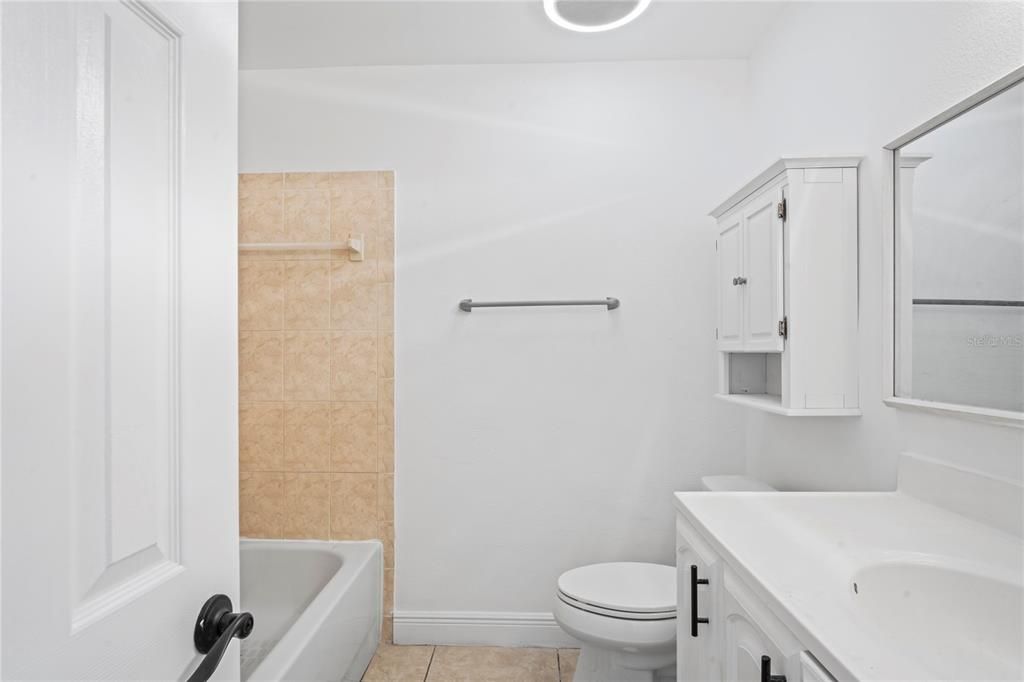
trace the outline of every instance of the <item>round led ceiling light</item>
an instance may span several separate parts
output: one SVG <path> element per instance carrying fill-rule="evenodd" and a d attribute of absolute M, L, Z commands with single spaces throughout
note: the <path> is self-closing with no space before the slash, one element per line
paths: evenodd
<path fill-rule="evenodd" d="M 632 21 L 645 11 L 652 0 L 543 0 L 544 8 L 549 19 L 557 25 L 568 30 L 588 33 L 608 31 L 622 26 Z"/>

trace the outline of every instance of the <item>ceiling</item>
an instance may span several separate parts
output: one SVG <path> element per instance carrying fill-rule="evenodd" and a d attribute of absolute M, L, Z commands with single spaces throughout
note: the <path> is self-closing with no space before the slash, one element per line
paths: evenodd
<path fill-rule="evenodd" d="M 676 59 L 746 58 L 779 15 L 784 2 L 763 2 L 654 0 L 649 9 L 630 25 L 605 33 L 581 34 L 558 28 L 545 17 L 541 0 L 417 0 L 309 1 L 243 0 L 240 11 L 240 60 L 242 69 L 267 69 L 378 65 L 489 64 Z"/>

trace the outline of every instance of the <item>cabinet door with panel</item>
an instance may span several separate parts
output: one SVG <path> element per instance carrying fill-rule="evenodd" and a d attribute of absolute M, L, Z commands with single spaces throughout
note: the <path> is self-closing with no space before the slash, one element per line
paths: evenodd
<path fill-rule="evenodd" d="M 743 341 L 741 297 L 741 288 L 739 284 L 742 268 L 742 213 L 738 211 L 723 219 L 720 224 L 717 246 L 718 272 L 718 326 L 717 330 L 718 348 L 724 351 L 732 351 L 741 350 Z"/>
<path fill-rule="evenodd" d="M 751 199 L 742 209 L 742 266 L 741 287 L 742 291 L 743 347 L 744 351 L 767 352 L 782 351 L 784 338 L 778 333 L 778 323 L 783 317 L 783 221 L 780 215 L 779 207 L 783 200 L 783 187 L 773 187 Z"/>
<path fill-rule="evenodd" d="M 731 682 L 758 682 L 763 679 L 763 669 L 767 669 L 767 675 L 780 682 L 800 682 L 799 654 L 800 646 L 766 609 L 757 602 L 739 582 L 730 575 L 723 575 L 722 603 L 721 607 L 723 650 L 723 677 Z"/>
<path fill-rule="evenodd" d="M 678 551 L 677 592 L 680 607 L 677 617 L 678 626 L 677 637 L 677 667 L 679 680 L 683 682 L 708 682 L 721 679 L 719 672 L 716 641 L 719 624 L 714 612 L 715 592 L 712 586 L 712 568 L 703 561 L 692 548 L 681 546 Z"/>
<path fill-rule="evenodd" d="M 725 612 L 725 678 L 733 682 L 759 682 L 761 678 L 762 656 L 769 656 L 768 660 L 776 665 L 781 661 L 781 655 L 768 638 L 744 612 Z M 782 674 L 777 671 L 770 674 Z"/>

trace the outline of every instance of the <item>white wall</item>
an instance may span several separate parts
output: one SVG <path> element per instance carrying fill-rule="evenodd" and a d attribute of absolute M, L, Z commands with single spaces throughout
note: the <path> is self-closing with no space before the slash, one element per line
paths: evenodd
<path fill-rule="evenodd" d="M 883 405 L 883 322 L 882 317 L 884 176 L 885 160 L 881 146 L 1024 63 L 1024 4 L 963 3 L 795 3 L 751 58 L 752 107 L 757 113 L 759 150 L 751 156 L 748 176 L 781 154 L 803 155 L 849 153 L 862 154 L 860 214 L 860 318 L 862 419 L 791 420 L 737 411 L 730 417 L 746 428 L 749 469 L 780 487 L 796 489 L 885 489 L 894 487 L 898 452 L 912 450 L 1019 480 L 1024 476 L 1024 432 L 1005 427 L 989 426 L 952 418 L 903 412 Z"/>
<path fill-rule="evenodd" d="M 397 342 L 396 611 L 548 612 L 558 573 L 586 562 L 632 559 L 674 563 L 671 491 L 696 487 L 701 474 L 742 470 L 744 433 L 715 429 L 718 411 L 728 408 L 713 401 L 713 228 L 705 212 L 745 178 L 734 169 L 746 120 L 747 64 L 741 61 L 490 66 L 394 67 L 242 72 L 241 80 L 241 171 L 395 169 L 397 180 Z M 458 300 L 619 296 L 621 309 L 457 311 Z"/>

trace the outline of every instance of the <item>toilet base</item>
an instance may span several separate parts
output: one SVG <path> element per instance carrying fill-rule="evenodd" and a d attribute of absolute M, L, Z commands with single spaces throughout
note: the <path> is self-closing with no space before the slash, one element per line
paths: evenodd
<path fill-rule="evenodd" d="M 676 680 L 675 651 L 660 653 L 633 653 L 604 649 L 593 646 L 582 645 L 574 677 L 574 682 L 667 682 Z"/>

